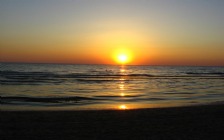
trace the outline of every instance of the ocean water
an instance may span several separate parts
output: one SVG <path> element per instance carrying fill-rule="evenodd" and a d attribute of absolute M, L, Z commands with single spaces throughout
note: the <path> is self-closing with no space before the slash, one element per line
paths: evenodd
<path fill-rule="evenodd" d="M 147 66 L 124 66 L 102 65 L 72 65 L 50 64 L 26 64 L 4 63 L 0 63 L 0 82 L 1 110 L 79 110 L 124 109 L 152 108 L 159 107 L 185 106 L 201 104 L 219 103 L 224 101 L 224 67 L 193 67 Z"/>

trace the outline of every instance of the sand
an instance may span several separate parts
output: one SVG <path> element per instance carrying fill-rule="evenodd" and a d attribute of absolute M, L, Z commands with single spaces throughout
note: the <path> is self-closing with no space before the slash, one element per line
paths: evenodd
<path fill-rule="evenodd" d="M 116 139 L 127 140 L 131 139 L 142 140 L 146 139 L 149 140 L 173 139 L 182 140 L 192 140 L 197 139 L 201 140 L 208 139 L 212 140 L 219 139 L 224 139 L 224 105 L 203 105 L 205 106 L 184 107 L 153 109 L 125 110 L 83 111 L 0 111 L 0 132 L 1 140 L 23 140 L 27 139 L 36 140 L 47 140 L 51 139 L 58 140 L 67 139 L 78 140 L 76 139 L 101 140 Z"/>

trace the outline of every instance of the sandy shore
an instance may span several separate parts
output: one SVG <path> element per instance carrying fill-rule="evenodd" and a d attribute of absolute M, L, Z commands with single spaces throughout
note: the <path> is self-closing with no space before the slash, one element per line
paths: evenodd
<path fill-rule="evenodd" d="M 22 111 L 0 111 L 0 132 L 1 140 L 16 140 L 20 139 L 23 140 L 27 139 L 38 140 L 47 140 L 52 139 L 56 140 L 67 139 L 88 139 L 90 140 L 95 139 L 100 140 L 117 139 L 121 139 L 125 140 L 134 139 L 138 140 L 147 139 L 151 140 L 164 139 L 192 140 L 197 139 L 201 140 L 205 139 L 209 139 L 213 140 L 218 139 L 224 139 L 224 105 L 205 105 L 207 106 L 184 107 L 173 108 L 153 109 L 127 110 L 89 111 Z"/>

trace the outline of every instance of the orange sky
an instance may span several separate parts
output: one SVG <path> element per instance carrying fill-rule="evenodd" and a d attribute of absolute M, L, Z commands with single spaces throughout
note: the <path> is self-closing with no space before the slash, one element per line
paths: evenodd
<path fill-rule="evenodd" d="M 103 1 L 104 0 L 92 1 L 88 0 L 78 1 L 44 1 L 32 2 L 24 0 L 23 2 L 19 2 L 11 3 L 7 1 L 2 2 L 0 9 L 0 17 L 2 21 L 0 25 L 1 30 L 0 35 L 0 62 L 18 62 L 41 63 L 63 63 L 86 64 L 119 64 L 117 58 L 119 54 L 125 54 L 129 57 L 126 64 L 133 65 L 215 65 L 224 66 L 224 26 L 223 9 L 220 3 L 216 2 L 210 2 L 209 5 L 202 1 L 198 2 L 194 1 L 182 2 L 175 0 L 159 1 L 131 0 L 127 1 L 123 0 Z"/>

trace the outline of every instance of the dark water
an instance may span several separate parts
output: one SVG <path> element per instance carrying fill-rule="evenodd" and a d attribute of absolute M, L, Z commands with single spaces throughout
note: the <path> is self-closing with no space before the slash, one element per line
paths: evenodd
<path fill-rule="evenodd" d="M 173 67 L 151 66 L 122 66 L 100 65 L 67 65 L 45 64 L 12 64 L 0 63 L 0 82 L 1 110 L 74 110 L 97 109 L 121 109 L 144 108 L 180 106 L 200 104 L 216 103 L 224 101 L 224 67 Z"/>

